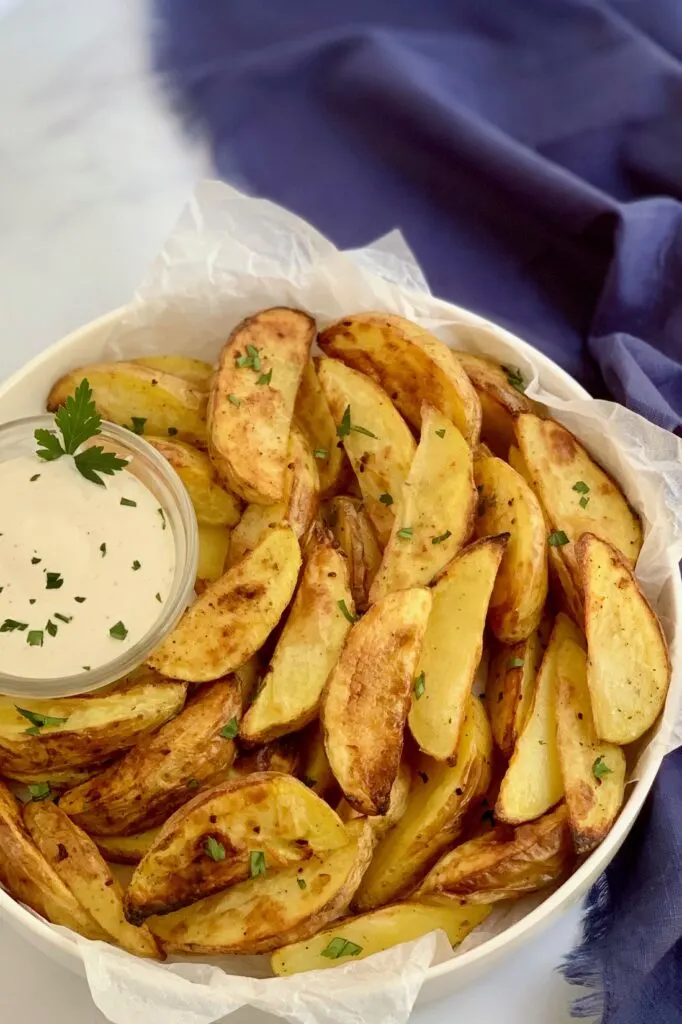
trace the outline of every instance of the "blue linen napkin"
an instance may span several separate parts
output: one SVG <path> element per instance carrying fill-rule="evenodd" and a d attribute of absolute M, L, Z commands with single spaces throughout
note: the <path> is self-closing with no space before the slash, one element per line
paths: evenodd
<path fill-rule="evenodd" d="M 682 0 L 358 0 L 156 0 L 156 53 L 158 66 L 188 123 L 208 136 L 217 171 L 230 182 L 292 208 L 343 248 L 357 248 L 398 225 L 436 293 L 506 325 L 544 351 L 597 396 L 609 395 L 662 426 L 680 432 L 682 416 Z M 668 757 L 646 808 L 630 839 L 591 895 L 585 944 L 566 968 L 571 980 L 592 982 L 597 990 L 587 1010 L 603 1005 L 603 1024 L 671 1024 L 682 1020 L 682 939 L 682 754 Z"/>

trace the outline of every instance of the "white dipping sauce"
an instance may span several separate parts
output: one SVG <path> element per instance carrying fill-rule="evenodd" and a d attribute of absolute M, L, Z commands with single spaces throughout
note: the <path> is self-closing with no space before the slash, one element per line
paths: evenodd
<path fill-rule="evenodd" d="M 115 659 L 142 638 L 159 618 L 170 591 L 175 567 L 175 551 L 172 531 L 154 495 L 127 469 L 104 478 L 104 487 L 87 480 L 79 473 L 71 456 L 48 462 L 28 454 L 0 464 L 0 671 L 25 678 L 53 678 L 90 671 Z"/>

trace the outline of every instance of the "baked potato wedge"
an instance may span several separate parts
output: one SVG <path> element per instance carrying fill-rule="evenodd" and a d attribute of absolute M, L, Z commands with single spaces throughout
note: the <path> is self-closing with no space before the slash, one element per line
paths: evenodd
<path fill-rule="evenodd" d="M 182 355 L 150 355 L 133 359 L 131 362 L 181 378 L 200 390 L 208 390 L 213 370 L 212 365 L 204 361 Z"/>
<path fill-rule="evenodd" d="M 137 928 L 130 925 L 124 917 L 122 890 L 90 837 L 73 823 L 60 807 L 49 801 L 27 803 L 23 810 L 24 823 L 38 849 L 54 871 L 105 933 L 107 940 L 136 955 L 147 958 L 162 959 L 155 940 L 147 927 Z"/>
<path fill-rule="evenodd" d="M 338 785 L 332 771 L 326 752 L 323 733 L 320 723 L 316 721 L 300 733 L 300 763 L 298 777 L 319 796 L 328 800 L 332 794 L 338 793 Z"/>
<path fill-rule="evenodd" d="M 480 700 L 470 697 L 459 740 L 456 765 L 452 766 L 424 756 L 420 759 L 405 813 L 396 824 L 380 841 L 354 900 L 355 910 L 369 910 L 410 894 L 442 852 L 449 847 L 460 833 L 464 816 L 469 808 L 485 795 L 491 781 L 492 737 L 488 721 Z"/>
<path fill-rule="evenodd" d="M 47 769 L 35 772 L 14 772 L 6 776 L 13 781 L 21 783 L 27 786 L 38 786 L 49 785 L 52 794 L 62 792 L 86 781 L 103 770 L 109 762 L 105 762 L 96 764 L 78 767 L 68 768 L 51 771 Z"/>
<path fill-rule="evenodd" d="M 382 555 L 372 526 L 360 500 L 348 496 L 339 496 L 332 499 L 327 505 L 325 511 L 325 519 L 335 538 L 348 559 L 350 586 L 356 608 L 361 613 L 365 611 L 369 605 L 369 594 L 372 583 L 381 562 Z"/>
<path fill-rule="evenodd" d="M 301 782 L 289 775 L 258 773 L 206 790 L 173 815 L 161 829 L 157 839 L 137 867 L 126 893 L 126 915 L 135 925 L 154 914 L 166 914 L 214 894 L 262 871 L 268 872 L 304 862 L 317 855 L 321 857 L 347 844 L 349 840 L 345 827 L 336 813 Z"/>
<path fill-rule="evenodd" d="M 430 592 L 425 588 L 413 588 L 388 595 L 372 607 L 351 629 L 340 657 L 329 677 L 322 700 L 321 715 L 327 754 L 333 773 L 350 805 L 363 814 L 374 815 L 384 814 L 388 809 L 391 790 L 399 769 L 411 689 L 432 604 Z"/>
<path fill-rule="evenodd" d="M 372 827 L 377 840 L 381 838 L 401 819 L 407 808 L 412 782 L 412 771 L 404 761 L 400 766 L 391 790 L 388 809 L 384 814 L 367 818 Z M 342 821 L 347 822 L 361 816 L 343 797 L 336 810 Z"/>
<path fill-rule="evenodd" d="M 476 534 L 479 538 L 504 533 L 509 535 L 491 597 L 488 618 L 489 624 L 498 641 L 510 644 L 524 639 L 537 628 L 546 602 L 548 583 L 547 531 L 543 512 L 533 490 L 519 474 L 505 462 L 493 456 L 482 456 L 475 459 L 474 472 L 479 501 L 476 522 Z"/>
<path fill-rule="evenodd" d="M 318 376 L 336 426 L 337 435 L 341 439 L 357 479 L 366 509 L 381 545 L 386 545 L 392 529 L 395 511 L 393 506 L 387 503 L 386 495 L 390 495 L 394 504 L 399 500 L 416 450 L 416 445 L 409 428 L 393 405 L 388 395 L 372 380 L 336 360 L 326 359 L 319 363 Z"/>
<path fill-rule="evenodd" d="M 437 579 L 431 590 L 433 603 L 413 686 L 408 720 L 411 733 L 422 751 L 439 760 L 449 760 L 455 756 L 462 723 L 483 651 L 483 638 L 489 600 L 507 540 L 506 535 L 480 540 L 462 551 L 446 568 Z"/>
<path fill-rule="evenodd" d="M 224 527 L 216 526 L 208 526 L 199 524 L 198 529 L 199 553 L 197 568 L 197 580 L 208 582 L 213 582 L 222 576 L 225 570 L 225 565 L 230 544 L 230 530 Z"/>
<path fill-rule="evenodd" d="M 229 773 L 229 778 L 243 778 L 258 772 L 275 772 L 297 776 L 301 759 L 296 738 L 292 737 L 284 737 L 247 752 L 241 752 L 231 767 Z"/>
<path fill-rule="evenodd" d="M 126 836 L 93 836 L 92 838 L 103 857 L 108 862 L 116 864 L 128 864 L 135 865 L 143 858 L 154 842 L 159 832 L 158 827 L 134 835 Z"/>
<path fill-rule="evenodd" d="M 150 927 L 168 953 L 213 955 L 230 953 L 249 954 L 269 952 L 283 944 L 302 941 L 344 913 L 370 860 L 374 843 L 371 826 L 363 820 L 347 824 L 348 843 L 324 856 L 314 856 L 302 864 L 294 864 L 277 871 L 265 871 L 222 892 L 168 915 L 150 918 Z"/>
<path fill-rule="evenodd" d="M 446 897 L 433 897 L 418 901 L 406 901 L 353 917 L 349 917 L 305 940 L 276 950 L 272 955 L 271 962 L 274 974 L 283 976 L 338 966 L 375 954 L 398 944 L 415 940 L 432 931 L 443 930 L 453 948 L 460 944 L 470 931 L 488 916 L 491 908 L 482 906 L 472 907 Z"/>
<path fill-rule="evenodd" d="M 392 530 L 370 592 L 371 604 L 392 591 L 428 584 L 460 550 L 472 531 L 476 501 L 471 450 L 456 427 L 432 406 L 424 403 L 421 416 L 422 428 L 419 444 L 399 498 L 395 504 L 396 510 Z M 383 495 L 384 501 L 393 496 Z"/>
<path fill-rule="evenodd" d="M 566 805 L 562 802 L 552 811 L 533 822 L 515 827 L 501 825 L 484 835 L 456 847 L 441 858 L 427 875 L 414 896 L 420 899 L 428 894 L 447 892 L 472 904 L 489 904 L 501 900 L 512 899 L 537 890 L 566 875 L 575 862 L 575 858 Z"/>
<path fill-rule="evenodd" d="M 596 732 L 599 737 L 613 743 L 627 744 L 643 735 L 653 724 L 663 708 L 671 677 L 671 665 L 665 637 L 659 620 L 640 589 L 628 562 L 616 548 L 593 534 L 586 534 L 578 540 L 577 549 L 585 602 L 585 624 L 588 646 L 588 666 L 587 675 Z"/>
<path fill-rule="evenodd" d="M 480 432 L 481 412 L 479 399 L 468 377 L 448 347 L 432 333 L 402 317 L 384 313 L 359 313 L 332 324 L 319 334 L 318 342 L 325 354 L 340 360 L 371 378 L 386 391 L 407 421 L 417 430 L 421 426 L 421 402 L 428 401 L 455 425 L 468 443 L 477 444 Z"/>
<path fill-rule="evenodd" d="M 205 391 L 197 389 L 181 378 L 131 362 L 110 362 L 90 365 L 73 370 L 59 379 L 53 386 L 47 398 L 47 411 L 54 412 L 71 396 L 84 378 L 88 380 L 97 409 L 104 419 L 132 429 L 139 433 L 165 436 L 172 430 L 179 439 L 205 446 L 207 442 L 206 413 L 207 397 Z"/>
<path fill-rule="evenodd" d="M 209 451 L 220 475 L 230 488 L 247 501 L 266 505 L 284 501 L 288 443 L 297 391 L 315 333 L 315 321 L 301 310 L 277 307 L 262 311 L 238 324 L 223 348 L 210 388 L 208 408 Z"/>
<path fill-rule="evenodd" d="M 294 591 L 301 562 L 300 547 L 291 526 L 280 524 L 270 530 L 254 550 L 208 587 L 185 613 L 176 627 L 148 659 L 147 663 L 167 677 L 196 682 L 207 682 L 228 674 L 248 660 L 262 645 L 277 624 Z"/>
<path fill-rule="evenodd" d="M 239 522 L 242 506 L 241 500 L 223 487 L 213 464 L 208 456 L 194 447 L 181 441 L 151 436 L 145 438 L 170 464 L 177 473 L 187 490 L 193 505 L 199 525 L 214 527 L 234 527 Z"/>
<path fill-rule="evenodd" d="M 573 840 L 577 853 L 586 853 L 598 846 L 609 831 L 623 803 L 626 766 L 625 755 L 619 747 L 598 739 L 595 729 L 587 682 L 587 657 L 583 648 L 568 638 L 563 642 L 558 655 L 558 684 L 556 714 L 558 752 Z"/>
<path fill-rule="evenodd" d="M 304 367 L 294 409 L 294 419 L 303 433 L 316 460 L 320 482 L 320 494 L 323 499 L 336 493 L 344 474 L 345 452 L 336 435 L 336 427 L 324 394 L 318 379 L 314 363 L 310 361 Z"/>
<path fill-rule="evenodd" d="M 240 738 L 246 744 L 263 743 L 302 728 L 317 718 L 322 694 L 327 678 L 337 661 L 354 617 L 354 606 L 349 586 L 347 560 L 335 545 L 328 531 L 319 523 L 314 525 L 312 536 L 307 548 L 303 573 L 290 612 L 258 694 L 245 715 L 241 725 Z"/>
<path fill-rule="evenodd" d="M 515 444 L 514 418 L 517 413 L 534 411 L 534 405 L 523 392 L 524 383 L 518 370 L 503 366 L 491 359 L 463 351 L 454 351 L 453 355 L 466 373 L 474 387 L 480 401 L 482 414 L 481 431 L 481 438 L 499 458 L 506 458 L 510 445 Z"/>
<path fill-rule="evenodd" d="M 237 734 L 242 705 L 241 689 L 237 680 L 232 676 L 201 689 L 188 703 L 183 712 L 152 735 L 142 740 L 121 759 L 87 782 L 62 795 L 60 806 L 77 824 L 93 835 L 132 835 L 162 824 L 170 814 L 193 797 L 197 786 L 231 765 L 235 755 L 234 738 Z"/>
<path fill-rule="evenodd" d="M 486 699 L 493 736 L 499 749 L 508 761 L 511 757 L 516 743 L 526 721 L 531 705 L 537 676 L 547 644 L 548 637 L 541 623 L 541 628 L 535 630 L 525 639 L 513 645 L 497 644 L 493 650 L 489 667 L 486 689 Z"/>

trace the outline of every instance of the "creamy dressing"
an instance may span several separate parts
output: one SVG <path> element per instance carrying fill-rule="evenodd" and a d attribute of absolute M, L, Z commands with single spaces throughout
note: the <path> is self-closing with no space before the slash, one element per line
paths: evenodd
<path fill-rule="evenodd" d="M 0 463 L 0 672 L 27 678 L 53 678 L 90 671 L 114 660 L 142 638 L 160 617 L 170 592 L 175 566 L 175 550 L 172 530 L 154 495 L 127 469 L 104 478 L 104 487 L 87 480 L 78 471 L 71 456 L 48 462 L 28 454 Z"/>

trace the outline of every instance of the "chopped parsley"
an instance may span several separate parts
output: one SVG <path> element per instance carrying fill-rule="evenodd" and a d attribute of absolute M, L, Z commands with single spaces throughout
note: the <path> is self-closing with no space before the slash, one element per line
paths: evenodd
<path fill-rule="evenodd" d="M 307 884 L 304 878 L 300 877 L 297 877 L 296 881 L 299 888 L 299 889 L 304 890 L 307 888 Z"/>
<path fill-rule="evenodd" d="M 52 794 L 51 788 L 49 782 L 39 782 L 41 783 L 29 784 L 28 789 L 31 797 L 31 801 L 38 802 L 50 798 Z"/>
<path fill-rule="evenodd" d="M 38 564 L 43 560 L 40 558 L 35 556 L 31 558 L 31 564 L 34 565 Z"/>
<path fill-rule="evenodd" d="M 351 419 L 351 408 L 349 404 L 344 411 L 341 422 L 337 427 L 337 437 L 342 438 L 348 436 L 352 431 L 377 439 L 377 435 L 366 428 L 359 425 L 352 424 Z"/>
<path fill-rule="evenodd" d="M 132 426 L 131 428 L 134 433 L 138 435 L 143 435 L 144 431 L 144 427 L 146 422 L 146 418 L 133 416 L 131 419 Z"/>
<path fill-rule="evenodd" d="M 270 385 L 273 371 L 272 368 L 268 372 L 260 375 L 257 381 L 257 385 Z"/>
<path fill-rule="evenodd" d="M 413 688 L 413 692 L 416 700 L 419 700 L 425 692 L 425 674 L 423 670 L 415 680 Z"/>
<path fill-rule="evenodd" d="M 590 500 L 591 499 L 587 496 L 584 495 L 580 498 L 579 503 L 580 507 L 585 508 L 586 508 Z"/>
<path fill-rule="evenodd" d="M 445 435 L 446 431 L 444 428 L 435 431 L 436 435 L 442 439 Z"/>
<path fill-rule="evenodd" d="M 358 956 L 362 951 L 362 947 L 341 936 L 337 936 L 332 939 L 321 953 L 321 956 L 334 960 L 349 956 Z"/>
<path fill-rule="evenodd" d="M 327 459 L 329 454 L 328 449 L 324 448 L 318 448 L 313 450 L 313 454 L 314 458 L 321 461 Z"/>
<path fill-rule="evenodd" d="M 549 534 L 548 539 L 548 543 L 550 546 L 557 547 L 565 545 L 569 543 L 569 539 L 564 531 L 556 531 Z"/>
<path fill-rule="evenodd" d="M 7 618 L 0 626 L 0 632 L 12 632 L 16 630 L 22 631 L 27 629 L 28 624 Z"/>
<path fill-rule="evenodd" d="M 511 669 L 519 668 L 524 666 L 524 660 L 518 657 L 514 657 L 509 659 L 507 663 L 507 667 Z"/>
<path fill-rule="evenodd" d="M 228 401 L 236 407 L 240 407 L 241 401 L 236 395 L 232 394 L 228 394 Z"/>
<path fill-rule="evenodd" d="M 522 393 L 525 393 L 525 384 L 524 379 L 519 369 L 512 368 L 503 366 L 502 368 L 506 374 L 508 383 L 516 390 Z"/>
<path fill-rule="evenodd" d="M 413 532 L 412 527 L 405 527 L 398 530 L 397 536 L 401 539 L 408 540 L 412 538 Z"/>
<path fill-rule="evenodd" d="M 352 614 L 348 608 L 346 603 L 344 599 L 340 599 L 337 603 L 342 613 L 347 620 L 352 624 L 356 623 L 357 617 Z"/>
<path fill-rule="evenodd" d="M 62 587 L 64 581 L 60 572 L 47 572 L 46 577 L 46 589 L 58 589 Z"/>
<path fill-rule="evenodd" d="M 131 567 L 133 571 L 138 571 L 141 567 L 141 562 L 138 560 L 134 560 Z"/>
<path fill-rule="evenodd" d="M 137 502 L 128 498 L 122 497 L 120 500 L 120 505 L 124 506 L 133 507 L 137 507 Z"/>
<path fill-rule="evenodd" d="M 251 851 L 249 858 L 249 866 L 250 874 L 252 878 L 265 874 L 266 870 L 265 855 L 263 851 Z"/>
<path fill-rule="evenodd" d="M 258 372 L 261 368 L 261 361 L 259 351 L 255 346 L 248 344 L 246 347 L 246 354 L 235 357 L 235 366 L 238 368 L 250 368 Z"/>
<path fill-rule="evenodd" d="M 35 482 L 40 476 L 39 472 L 38 474 L 34 474 L 34 475 L 30 477 L 30 482 Z"/>
<path fill-rule="evenodd" d="M 44 632 L 43 630 L 29 630 L 27 636 L 27 643 L 31 646 L 43 646 Z"/>
<path fill-rule="evenodd" d="M 54 613 L 54 618 L 55 618 L 67 624 L 72 621 L 73 616 L 67 616 L 60 613 Z"/>
<path fill-rule="evenodd" d="M 421 770 L 417 770 L 417 774 L 421 779 L 424 784 L 428 783 L 429 779 L 428 775 L 425 771 Z"/>
<path fill-rule="evenodd" d="M 195 778 L 190 778 L 187 782 L 187 787 L 190 788 L 197 788 L 199 787 L 199 783 L 197 779 Z"/>
<path fill-rule="evenodd" d="M 78 603 L 83 603 L 86 601 L 86 597 L 82 596 L 77 596 L 73 599 Z"/>
<path fill-rule="evenodd" d="M 436 537 L 432 538 L 431 545 L 436 545 L 441 543 L 448 539 L 453 534 L 448 529 L 445 533 Z"/>
<path fill-rule="evenodd" d="M 387 492 L 384 493 L 379 496 L 379 501 L 383 504 L 387 506 L 391 506 L 393 504 L 394 500 L 391 494 Z"/>
<path fill-rule="evenodd" d="M 609 768 L 605 761 L 603 756 L 601 756 L 596 758 L 592 766 L 592 774 L 601 784 L 601 780 L 607 775 L 613 773 L 612 769 Z"/>
<path fill-rule="evenodd" d="M 89 666 L 82 666 L 82 669 L 85 671 L 89 671 L 91 670 L 91 666 L 87 665 Z"/>
<path fill-rule="evenodd" d="M 210 835 L 205 842 L 205 851 L 210 858 L 216 862 L 224 860 L 226 855 L 224 845 Z"/>
<path fill-rule="evenodd" d="M 99 549 L 102 555 L 102 557 L 106 556 L 107 552 L 107 546 L 104 542 L 100 545 Z"/>
<path fill-rule="evenodd" d="M 578 481 L 573 485 L 572 489 L 577 492 L 581 494 L 588 494 L 590 490 L 589 486 L 583 481 Z"/>
<path fill-rule="evenodd" d="M 162 522 L 162 528 L 164 531 L 167 527 L 166 515 L 163 508 L 159 507 L 157 510 L 161 518 Z"/>
<path fill-rule="evenodd" d="M 109 633 L 111 637 L 118 640 L 122 640 L 126 638 L 128 634 L 128 631 L 123 622 L 120 621 L 110 628 Z"/>
<path fill-rule="evenodd" d="M 160 603 L 162 603 L 162 598 L 159 592 L 158 591 L 155 595 L 156 600 Z"/>
<path fill-rule="evenodd" d="M 45 629 L 50 636 L 53 637 L 57 636 L 58 629 L 57 625 L 50 620 L 48 620 Z"/>
<path fill-rule="evenodd" d="M 23 717 L 31 723 L 32 729 L 25 731 L 32 735 L 38 735 L 40 729 L 47 726 L 56 726 L 65 724 L 69 718 L 54 717 L 45 715 L 25 709 L 15 705 L 15 710 Z"/>
<path fill-rule="evenodd" d="M 238 735 L 239 727 L 236 717 L 232 717 L 228 723 L 220 730 L 220 737 L 228 739 L 233 739 Z"/>

